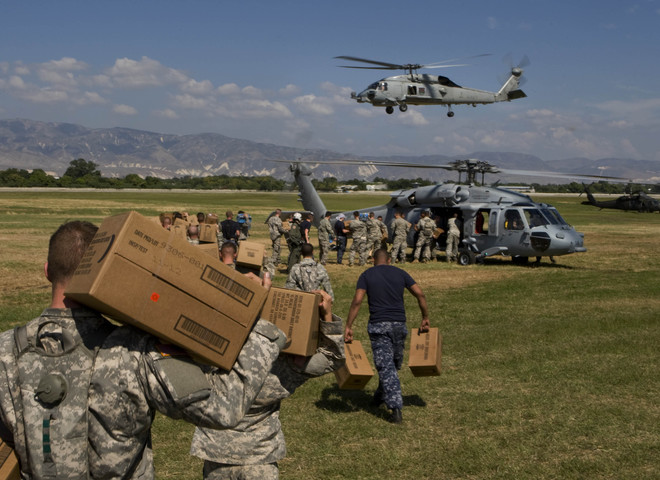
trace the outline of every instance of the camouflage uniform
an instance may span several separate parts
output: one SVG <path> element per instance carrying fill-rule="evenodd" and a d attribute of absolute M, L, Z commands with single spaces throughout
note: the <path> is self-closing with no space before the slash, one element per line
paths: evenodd
<path fill-rule="evenodd" d="M 427 216 L 420 218 L 417 224 L 417 229 L 419 234 L 414 253 L 414 259 L 419 260 L 421 254 L 423 261 L 429 261 L 431 258 L 431 245 L 433 238 L 433 232 L 436 226 L 434 221 Z"/>
<path fill-rule="evenodd" d="M 204 475 L 205 480 L 234 479 L 250 479 L 269 480 L 278 478 L 277 462 L 286 456 L 286 446 L 279 418 L 280 404 L 281 400 L 289 396 L 308 379 L 334 371 L 345 363 L 344 353 L 342 320 L 333 314 L 333 322 L 320 321 L 319 345 L 315 354 L 311 357 L 303 357 L 281 354 L 273 365 L 271 372 L 248 413 L 237 426 L 230 430 L 215 430 L 204 428 L 196 428 L 189 453 L 205 460 Z"/>
<path fill-rule="evenodd" d="M 402 409 L 403 403 L 400 381 L 397 372 L 402 366 L 407 329 L 405 322 L 381 322 L 375 323 L 369 322 L 367 327 L 372 349 L 374 364 L 378 373 L 379 384 L 374 396 L 384 402 L 389 409 Z"/>
<path fill-rule="evenodd" d="M 295 289 L 308 292 L 314 290 L 320 289 L 325 291 L 331 296 L 334 302 L 334 295 L 329 276 L 324 266 L 314 261 L 314 258 L 304 258 L 301 262 L 293 266 L 285 284 L 285 288 Z"/>
<path fill-rule="evenodd" d="M 69 309 L 50 308 L 22 328 L 0 334 L 0 430 L 4 440 L 14 447 L 22 469 L 22 478 L 44 478 L 47 474 L 57 478 L 103 478 L 154 479 L 151 427 L 156 411 L 176 419 L 181 419 L 210 428 L 226 428 L 236 425 L 241 420 L 259 392 L 279 351 L 278 346 L 266 337 L 275 338 L 282 333 L 272 329 L 273 325 L 261 320 L 249 338 L 232 370 L 227 372 L 214 367 L 193 363 L 187 356 L 165 355 L 156 337 L 128 326 L 116 327 L 95 312 L 83 308 Z M 48 377 L 59 377 L 72 391 L 57 403 L 35 394 L 35 385 Z M 91 367 L 82 369 L 82 363 L 74 363 L 67 371 L 58 371 L 55 366 L 73 344 L 79 353 L 85 350 Z M 88 396 L 76 394 L 82 385 L 87 390 Z M 53 428 L 48 429 L 49 420 L 53 420 Z M 32 345 L 25 349 L 19 345 Z"/>
<path fill-rule="evenodd" d="M 393 220 L 390 226 L 391 232 L 392 230 L 393 240 L 392 248 L 390 253 L 392 260 L 396 262 L 398 258 L 400 263 L 405 263 L 406 259 L 407 240 L 407 236 L 410 225 L 404 218 L 398 217 Z"/>
<path fill-rule="evenodd" d="M 460 240 L 460 231 L 456 223 L 456 219 L 451 217 L 448 221 L 448 228 L 446 244 L 446 257 L 448 263 L 457 259 L 458 253 L 458 247 Z"/>
<path fill-rule="evenodd" d="M 380 239 L 380 243 L 378 248 L 387 248 L 388 230 L 386 224 L 380 220 L 377 219 L 376 222 L 378 224 L 380 231 L 381 236 Z"/>
<path fill-rule="evenodd" d="M 271 263 L 276 267 L 280 263 L 281 247 L 281 236 L 287 232 L 283 227 L 283 224 L 280 217 L 276 215 L 274 215 L 269 218 L 267 223 L 269 228 L 270 238 L 272 242 L 272 250 Z"/>
<path fill-rule="evenodd" d="M 380 227 L 377 219 L 370 217 L 366 220 L 367 232 L 367 250 L 372 252 L 379 248 L 380 248 L 380 244 L 382 235 Z"/>
<path fill-rule="evenodd" d="M 356 252 L 359 256 L 359 266 L 365 265 L 368 256 L 367 237 L 367 224 L 361 220 L 354 218 L 349 224 L 347 228 L 351 232 L 352 238 L 352 244 L 350 249 L 349 262 L 349 266 L 353 265 Z"/>
<path fill-rule="evenodd" d="M 330 237 L 333 233 L 333 228 L 328 218 L 323 217 L 320 222 L 318 228 L 318 236 L 320 251 L 320 264 L 325 265 L 327 261 L 328 252 L 330 251 Z"/>

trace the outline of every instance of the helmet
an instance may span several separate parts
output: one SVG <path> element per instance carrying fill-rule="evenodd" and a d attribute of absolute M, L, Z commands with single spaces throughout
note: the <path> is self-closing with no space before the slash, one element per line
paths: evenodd
<path fill-rule="evenodd" d="M 301 213 L 296 212 L 296 213 L 293 214 L 293 219 L 299 221 L 301 221 L 302 217 Z"/>

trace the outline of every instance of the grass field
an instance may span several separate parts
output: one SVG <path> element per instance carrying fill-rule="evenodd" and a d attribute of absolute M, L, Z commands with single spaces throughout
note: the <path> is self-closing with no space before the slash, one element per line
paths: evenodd
<path fill-rule="evenodd" d="M 377 381 L 373 378 L 364 391 L 339 391 L 332 375 L 308 382 L 281 406 L 289 456 L 280 463 L 282 479 L 629 479 L 660 479 L 660 257 L 657 246 L 660 235 L 660 215 L 597 209 L 581 205 L 577 197 L 558 196 L 541 199 L 556 206 L 568 222 L 584 233 L 588 253 L 558 257 L 556 266 L 545 261 L 537 268 L 513 266 L 507 258 L 495 258 L 488 265 L 463 267 L 436 263 L 405 266 L 426 293 L 433 323 L 443 333 L 443 373 L 440 377 L 414 378 L 405 366 L 401 373 L 404 396 L 403 425 L 388 424 L 385 410 L 368 405 Z M 278 193 L 0 192 L 0 329 L 5 330 L 37 316 L 49 300 L 49 287 L 42 274 L 48 237 L 60 223 L 70 219 L 85 219 L 99 223 L 105 216 L 133 209 L 150 216 L 173 210 L 216 212 L 243 209 L 253 216 L 253 239 L 269 244 L 264 219 L 273 208 L 299 209 L 295 194 Z M 193 427 L 158 416 L 153 432 L 158 479 L 201 479 L 201 462 L 187 455 Z M 328 265 L 336 297 L 335 312 L 345 318 L 360 269 Z M 322 197 L 330 210 L 347 210 L 386 202 L 386 194 L 329 194 Z M 368 347 L 366 331 L 367 310 L 365 305 L 356 323 L 356 337 Z M 421 317 L 413 297 L 408 295 L 409 330 L 416 328 Z M 273 283 L 283 285 L 285 275 L 277 275 Z"/>

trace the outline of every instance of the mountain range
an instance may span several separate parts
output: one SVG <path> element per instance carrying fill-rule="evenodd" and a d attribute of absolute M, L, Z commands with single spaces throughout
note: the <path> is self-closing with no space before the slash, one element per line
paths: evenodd
<path fill-rule="evenodd" d="M 0 120 L 0 169 L 21 168 L 30 170 L 39 168 L 55 176 L 62 175 L 72 160 L 80 158 L 96 163 L 105 177 L 122 177 L 129 174 L 162 178 L 217 175 L 244 176 L 272 176 L 279 179 L 291 179 L 287 163 L 298 159 L 306 161 L 357 160 L 362 164 L 354 166 L 319 164 L 314 169 L 314 178 L 334 177 L 341 181 L 357 178 L 371 181 L 374 177 L 391 178 L 423 178 L 435 181 L 456 180 L 456 173 L 439 169 L 406 169 L 369 165 L 369 161 L 444 165 L 457 159 L 472 158 L 488 162 L 503 169 L 545 172 L 560 172 L 573 175 L 605 175 L 654 182 L 660 181 L 660 162 L 617 158 L 592 159 L 580 158 L 546 161 L 532 155 L 518 153 L 474 152 L 465 156 L 428 155 L 424 156 L 391 156 L 369 157 L 349 155 L 328 150 L 295 148 L 234 138 L 214 133 L 204 133 L 188 135 L 173 135 L 118 127 L 93 129 L 71 123 L 51 123 L 22 119 Z M 509 182 L 568 183 L 572 179 L 498 174 L 486 180 L 490 182 L 498 180 Z"/>

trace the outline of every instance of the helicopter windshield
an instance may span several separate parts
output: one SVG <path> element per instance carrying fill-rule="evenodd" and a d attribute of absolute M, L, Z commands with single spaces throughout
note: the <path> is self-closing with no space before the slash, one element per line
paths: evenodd
<path fill-rule="evenodd" d="M 541 211 L 545 217 L 549 220 L 551 224 L 556 225 L 568 225 L 566 221 L 562 218 L 558 211 L 553 207 L 549 208 L 545 208 L 541 209 Z"/>
<path fill-rule="evenodd" d="M 544 216 L 542 214 L 538 209 L 534 208 L 525 208 L 524 211 L 527 222 L 531 229 L 535 227 L 547 225 L 552 222 Z"/>

